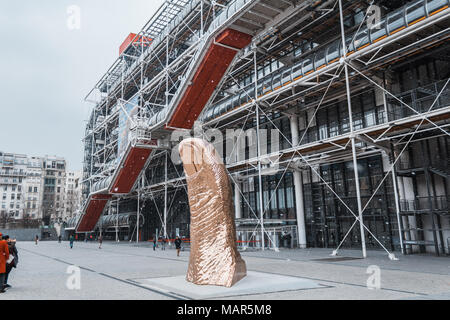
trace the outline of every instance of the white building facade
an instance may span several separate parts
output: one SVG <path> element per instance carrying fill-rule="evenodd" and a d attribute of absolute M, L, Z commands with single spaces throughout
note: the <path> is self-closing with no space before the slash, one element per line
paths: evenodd
<path fill-rule="evenodd" d="M 47 156 L 43 157 L 38 157 L 2 152 L 0 150 L 0 222 L 12 222 L 22 220 L 38 220 L 42 221 L 47 225 L 53 222 L 62 221 L 65 212 L 66 170 L 66 162 L 64 158 Z"/>
<path fill-rule="evenodd" d="M 63 221 L 66 222 L 70 219 L 75 216 L 81 204 L 81 195 L 82 191 L 81 189 L 82 171 L 77 171 L 75 172 L 67 172 L 66 177 L 65 189 L 64 200 L 64 210 L 62 218 Z"/>

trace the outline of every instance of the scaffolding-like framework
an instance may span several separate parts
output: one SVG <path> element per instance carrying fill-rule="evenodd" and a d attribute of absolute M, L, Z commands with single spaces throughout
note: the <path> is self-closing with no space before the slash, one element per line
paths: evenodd
<path fill-rule="evenodd" d="M 271 1 L 263 0 L 203 1 L 167 0 L 149 21 L 88 95 L 85 100 L 95 103 L 86 130 L 83 192 L 87 202 L 92 194 L 108 193 L 117 171 L 123 166 L 119 149 L 119 125 L 121 114 L 126 116 L 131 124 L 128 146 L 151 145 L 151 153 L 139 178 L 129 194 L 113 195 L 107 210 L 110 214 L 114 203 L 118 214 L 120 199 L 136 199 L 139 214 L 147 200 L 154 203 L 162 228 L 161 234 L 168 238 L 168 221 L 175 197 L 169 198 L 169 192 L 187 192 L 182 169 L 170 161 L 171 144 L 170 138 L 174 128 L 167 125 L 188 87 L 195 86 L 192 80 L 210 45 L 221 45 L 214 39 L 228 28 L 253 36 L 251 44 L 239 51 L 200 114 L 201 129 L 256 129 L 256 156 L 243 158 L 238 146 L 227 166 L 235 191 L 236 209 L 241 199 L 249 208 L 252 218 L 244 220 L 237 211 L 238 224 L 244 223 L 242 243 L 259 243 L 258 248 L 279 248 L 273 233 L 286 231 L 272 227 L 275 221 L 265 221 L 265 214 L 285 174 L 292 171 L 295 189 L 296 211 L 295 226 L 288 227 L 300 247 L 306 247 L 305 213 L 302 176 L 309 170 L 351 215 L 354 221 L 332 253 L 336 255 L 354 227 L 359 227 L 363 258 L 367 256 L 365 240 L 368 234 L 393 260 L 397 257 L 376 236 L 364 222 L 364 214 L 385 181 L 392 178 L 397 220 L 397 231 L 401 253 L 406 253 L 408 246 L 418 244 L 408 239 L 398 185 L 399 167 L 409 146 L 428 137 L 449 136 L 450 101 L 450 77 L 423 89 L 430 103 L 410 103 L 393 93 L 386 75 L 389 66 L 418 57 L 430 50 L 444 49 L 450 38 L 450 1 L 412 1 L 383 15 L 372 25 L 368 24 L 374 2 L 333 0 L 325 1 Z M 345 101 L 347 109 L 347 129 L 343 132 L 305 141 L 320 109 L 325 108 L 334 101 Z M 356 197 L 356 208 L 348 204 L 321 174 L 320 165 L 344 160 L 352 160 Z M 358 160 L 374 154 L 384 154 L 390 161 L 388 168 L 367 201 L 363 202 L 359 183 Z M 355 114 L 352 105 L 353 92 L 360 92 L 368 87 L 381 92 L 383 108 L 372 125 L 356 126 L 361 116 Z M 284 147 L 270 152 L 263 152 L 260 129 L 262 120 L 278 130 Z M 247 201 L 242 190 L 242 181 L 251 178 L 258 179 L 259 197 L 255 211 Z M 264 199 L 263 177 L 270 174 L 281 176 L 268 199 Z M 289 119 L 290 129 L 288 133 L 277 125 L 272 116 L 274 112 Z M 299 123 L 300 113 L 306 110 L 311 116 L 300 132 Z M 435 252 L 440 253 L 432 214 Z M 448 181 L 448 172 L 434 168 Z M 162 209 L 154 200 L 162 195 Z M 132 115 L 129 106 L 136 107 Z M 358 13 L 360 18 L 351 20 Z M 169 176 L 169 170 L 177 174 Z"/>

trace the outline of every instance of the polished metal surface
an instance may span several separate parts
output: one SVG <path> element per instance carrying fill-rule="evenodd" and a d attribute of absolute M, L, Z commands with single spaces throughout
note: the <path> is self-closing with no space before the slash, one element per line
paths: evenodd
<path fill-rule="evenodd" d="M 236 235 L 232 197 L 232 188 L 225 167 L 213 146 L 209 143 L 200 139 L 187 139 L 180 143 L 179 149 L 187 180 L 189 201 L 191 212 L 191 248 L 189 265 L 187 273 L 187 281 L 200 285 L 213 285 L 231 287 L 247 275 L 246 265 L 236 247 Z"/>

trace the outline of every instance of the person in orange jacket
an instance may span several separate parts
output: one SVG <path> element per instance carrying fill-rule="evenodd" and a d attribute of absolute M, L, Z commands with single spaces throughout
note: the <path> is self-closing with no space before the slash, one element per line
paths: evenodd
<path fill-rule="evenodd" d="M 4 293 L 5 291 L 4 284 L 6 273 L 6 263 L 9 258 L 9 252 L 8 245 L 6 241 L 2 239 L 2 235 L 0 232 L 0 293 Z"/>

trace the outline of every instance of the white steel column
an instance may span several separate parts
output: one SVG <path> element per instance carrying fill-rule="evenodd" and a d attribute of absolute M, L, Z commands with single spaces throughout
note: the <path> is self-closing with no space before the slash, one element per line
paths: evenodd
<path fill-rule="evenodd" d="M 259 189 L 259 199 L 260 215 L 261 231 L 261 235 L 262 239 L 261 240 L 262 249 L 264 252 L 265 248 L 264 227 L 264 213 L 263 194 L 262 181 L 260 156 L 261 156 L 260 132 L 260 122 L 259 105 L 255 102 L 256 112 L 256 118 L 257 122 L 256 126 L 257 132 L 257 157 L 258 167 Z M 257 93 L 258 85 L 258 75 L 257 62 L 256 51 L 254 51 L 254 61 L 255 83 L 255 100 L 258 95 Z"/>
<path fill-rule="evenodd" d="M 168 192 L 167 183 L 168 179 L 167 166 L 168 156 L 168 152 L 166 152 L 165 157 L 165 187 L 164 206 L 164 236 L 167 240 L 167 204 Z"/>
<path fill-rule="evenodd" d="M 139 231 L 140 207 L 140 189 L 141 187 L 138 181 L 138 190 L 137 207 L 137 216 L 136 233 L 136 243 L 139 243 Z"/>
<path fill-rule="evenodd" d="M 343 13 L 342 0 L 339 0 L 340 20 L 341 28 L 342 44 L 344 56 L 343 60 L 345 72 L 346 84 L 347 97 L 349 118 L 350 132 L 352 148 L 352 152 L 354 171 L 355 182 L 357 202 L 358 208 L 362 250 L 362 254 L 365 259 L 367 257 L 366 248 L 365 235 L 363 222 L 362 209 L 360 190 L 359 175 L 358 171 L 356 150 L 355 141 L 354 129 L 352 116 L 351 95 L 349 79 L 348 66 L 346 62 L 347 54 L 347 47 L 345 38 L 344 19 Z"/>
<path fill-rule="evenodd" d="M 119 242 L 119 234 L 118 236 L 119 228 L 119 223 L 118 219 L 119 211 L 119 199 L 117 199 L 117 203 L 116 208 L 117 208 L 116 215 L 116 242 Z"/>
<path fill-rule="evenodd" d="M 234 189 L 235 195 L 234 199 L 235 205 L 235 217 L 236 219 L 240 219 L 242 218 L 241 201 L 241 196 L 240 189 L 241 189 L 239 181 L 238 183 L 238 178 L 236 178 L 236 182 L 234 184 Z"/>
<path fill-rule="evenodd" d="M 411 231 L 410 233 L 411 228 L 408 217 L 404 215 L 401 219 L 400 223 L 402 223 L 402 234 L 404 238 L 405 241 L 410 241 L 412 240 L 411 235 Z M 403 177 L 398 177 L 395 182 L 397 184 L 397 188 L 399 193 L 399 198 L 400 200 L 404 200 L 406 201 L 406 205 L 408 205 L 407 201 L 408 199 L 406 195 Z M 412 253 L 413 246 L 409 245 L 405 245 L 407 246 L 404 246 L 406 254 L 408 254 Z M 393 175 L 395 171 L 395 176 L 397 176 L 395 168 L 393 168 Z"/>
<path fill-rule="evenodd" d="M 303 249 L 307 247 L 306 236 L 305 211 L 304 208 L 303 185 L 302 173 L 300 171 L 294 170 L 293 175 L 296 205 L 296 212 L 298 232 L 298 246 Z M 295 148 L 299 143 L 299 135 L 298 116 L 292 115 L 290 118 L 290 123 L 292 139 L 292 144 Z"/>
<path fill-rule="evenodd" d="M 235 199 L 234 198 L 235 204 L 235 218 L 237 219 L 241 219 L 242 217 L 242 212 L 241 203 L 242 199 L 241 192 L 241 184 L 238 176 L 236 176 L 234 185 Z M 239 137 L 235 138 L 235 149 L 236 150 L 235 155 L 235 162 L 239 162 L 241 159 L 241 146 Z"/>
<path fill-rule="evenodd" d="M 403 241 L 403 234 L 401 217 L 400 206 L 400 201 L 398 193 L 397 177 L 395 167 L 395 165 L 391 171 L 392 173 L 393 184 L 395 201 L 397 219 L 398 227 L 398 231 L 401 250 L 402 254 L 406 254 Z M 393 157 L 395 157 L 394 153 L 393 152 Z"/>

